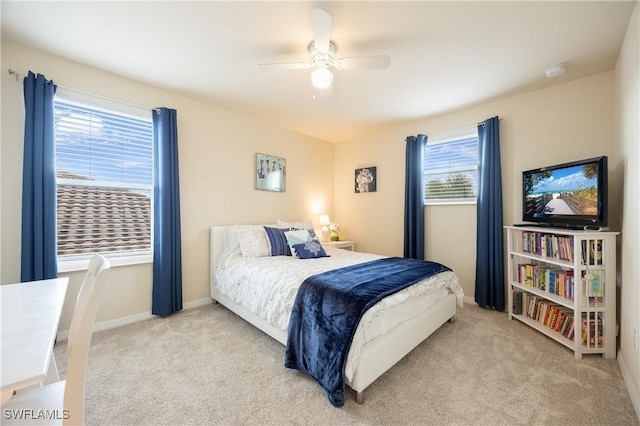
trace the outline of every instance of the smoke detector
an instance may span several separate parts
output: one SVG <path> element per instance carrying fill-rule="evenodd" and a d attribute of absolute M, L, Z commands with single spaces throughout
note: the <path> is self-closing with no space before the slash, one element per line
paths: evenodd
<path fill-rule="evenodd" d="M 547 68 L 545 71 L 545 74 L 547 78 L 551 78 L 559 76 L 563 74 L 565 74 L 564 73 L 566 69 L 565 65 L 561 64 Z"/>

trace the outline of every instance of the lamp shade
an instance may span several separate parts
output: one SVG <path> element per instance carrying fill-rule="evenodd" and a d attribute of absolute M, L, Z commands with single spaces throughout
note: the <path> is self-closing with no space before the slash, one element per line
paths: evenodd
<path fill-rule="evenodd" d="M 329 230 L 328 225 L 330 225 L 330 219 L 328 215 L 324 214 L 320 216 L 319 220 L 319 224 L 322 226 L 321 231 L 321 237 L 322 241 L 328 241 L 329 235 Z"/>
<path fill-rule="evenodd" d="M 331 86 L 333 76 L 330 70 L 326 68 L 321 67 L 316 69 L 311 73 L 311 77 L 312 85 L 318 89 L 325 89 Z"/>
<path fill-rule="evenodd" d="M 328 215 L 326 214 L 322 214 L 324 215 L 321 215 L 319 220 L 319 224 L 325 226 L 330 224 L 331 223 Z"/>

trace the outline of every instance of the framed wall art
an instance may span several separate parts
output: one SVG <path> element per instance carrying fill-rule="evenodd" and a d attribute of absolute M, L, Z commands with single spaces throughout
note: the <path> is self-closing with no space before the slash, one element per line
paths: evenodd
<path fill-rule="evenodd" d="M 256 189 L 269 191 L 284 192 L 286 191 L 286 159 L 265 154 L 257 153 L 256 156 Z"/>
<path fill-rule="evenodd" d="M 377 180 L 376 167 L 372 166 L 371 167 L 367 167 L 355 169 L 355 193 L 376 192 Z"/>

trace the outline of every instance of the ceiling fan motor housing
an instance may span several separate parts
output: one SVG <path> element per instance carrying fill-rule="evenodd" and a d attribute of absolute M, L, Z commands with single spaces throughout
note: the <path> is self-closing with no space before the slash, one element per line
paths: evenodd
<path fill-rule="evenodd" d="M 332 42 L 329 43 L 329 47 L 327 52 L 322 52 L 317 49 L 315 45 L 315 42 L 311 42 L 309 49 L 310 55 L 310 59 L 314 66 L 326 68 L 334 65 L 336 48 L 334 43 Z"/>

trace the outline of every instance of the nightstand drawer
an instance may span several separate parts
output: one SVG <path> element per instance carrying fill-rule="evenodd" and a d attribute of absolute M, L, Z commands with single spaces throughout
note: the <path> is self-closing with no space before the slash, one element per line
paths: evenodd
<path fill-rule="evenodd" d="M 335 248 L 353 251 L 355 251 L 355 241 L 345 240 L 343 241 L 325 241 L 321 242 L 322 245 Z"/>

